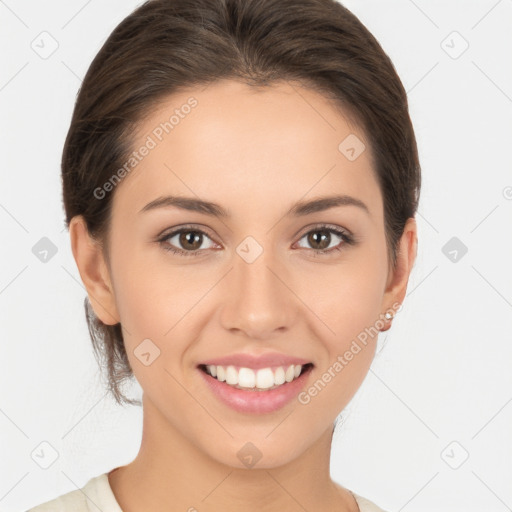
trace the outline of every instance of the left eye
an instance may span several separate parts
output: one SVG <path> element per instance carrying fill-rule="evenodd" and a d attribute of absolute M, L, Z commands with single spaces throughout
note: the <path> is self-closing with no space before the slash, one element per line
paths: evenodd
<path fill-rule="evenodd" d="M 305 238 L 310 245 L 313 245 L 312 250 L 316 253 L 322 254 L 325 253 L 329 253 L 333 251 L 341 250 L 341 246 L 345 244 L 353 244 L 352 238 L 349 234 L 337 229 L 328 227 L 318 227 L 304 234 L 299 241 Z M 333 240 L 332 234 L 334 234 L 335 238 L 342 239 L 332 247 L 330 243 L 335 240 Z M 321 246 L 320 248 L 314 248 L 315 244 Z"/>

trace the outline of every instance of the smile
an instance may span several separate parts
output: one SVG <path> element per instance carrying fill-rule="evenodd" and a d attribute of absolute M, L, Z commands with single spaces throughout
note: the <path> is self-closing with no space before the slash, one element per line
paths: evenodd
<path fill-rule="evenodd" d="M 244 367 L 238 368 L 232 365 L 227 366 L 215 365 L 204 365 L 202 369 L 211 376 L 215 378 L 219 381 L 238 389 L 259 391 L 275 389 L 284 384 L 291 382 L 300 376 L 302 372 L 308 370 L 311 363 L 304 365 L 293 365 L 261 368 L 255 369 Z"/>
<path fill-rule="evenodd" d="M 199 372 L 208 388 L 219 402 L 239 412 L 246 413 L 261 414 L 277 411 L 289 403 L 303 391 L 314 366 L 311 362 L 304 365 L 293 365 L 261 368 L 255 369 L 244 367 L 213 365 L 198 365 Z"/>

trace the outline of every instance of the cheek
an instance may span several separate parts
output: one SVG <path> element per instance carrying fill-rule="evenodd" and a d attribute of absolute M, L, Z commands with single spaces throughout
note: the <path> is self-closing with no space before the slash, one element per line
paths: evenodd
<path fill-rule="evenodd" d="M 150 339 L 160 351 L 160 362 L 166 361 L 167 365 L 171 360 L 173 365 L 178 364 L 187 347 L 187 341 L 199 324 L 197 315 L 202 310 L 199 303 L 212 285 L 212 269 L 204 265 L 183 265 L 171 264 L 167 261 L 165 252 L 149 251 L 138 253 L 133 249 L 129 254 L 118 251 L 114 266 L 115 272 L 113 276 L 115 288 L 116 302 L 121 321 L 126 349 L 131 363 L 137 353 L 137 349 L 143 340 Z M 136 374 L 139 365 L 136 359 L 131 366 Z"/>
<path fill-rule="evenodd" d="M 374 285 L 381 279 L 378 271 L 372 272 L 362 264 L 363 270 L 358 270 L 356 266 L 347 267 L 345 272 L 338 269 L 336 276 L 332 275 L 325 283 L 328 293 L 319 291 L 311 296 L 311 304 L 314 304 L 314 312 L 323 322 L 316 321 L 317 329 L 316 335 L 323 346 L 323 351 L 318 351 L 319 357 L 315 379 L 300 400 L 311 411 L 315 411 L 309 415 L 324 423 L 332 421 L 350 401 L 364 381 L 374 357 L 378 331 L 375 325 L 379 315 L 382 297 L 379 286 Z"/>
<path fill-rule="evenodd" d="M 360 251 L 351 258 L 338 265 L 333 265 L 328 271 L 318 272 L 307 279 L 307 300 L 314 312 L 330 329 L 324 328 L 322 337 L 333 348 L 338 347 L 342 348 L 345 343 L 358 335 L 361 331 L 375 324 L 381 312 L 383 292 L 386 279 L 386 262 L 375 257 L 378 251 Z"/>
<path fill-rule="evenodd" d="M 162 348 L 163 333 L 167 332 L 172 326 L 172 318 L 168 317 L 164 310 L 168 306 L 163 299 L 163 291 L 167 290 L 165 300 L 178 299 L 168 292 L 172 285 L 164 279 L 159 278 L 156 273 L 157 269 L 155 265 L 143 256 L 143 251 L 137 249 L 136 243 L 122 245 L 120 241 L 128 239 L 119 235 L 116 243 L 115 238 L 112 245 L 113 279 L 115 291 L 116 303 L 123 331 L 123 336 L 127 354 L 134 372 L 138 380 L 143 366 L 138 358 L 141 345 L 144 341 L 153 359 Z M 151 340 L 155 345 L 148 344 L 147 339 Z M 124 245 L 130 245 L 130 250 Z"/>
<path fill-rule="evenodd" d="M 333 266 L 328 272 L 319 273 L 306 281 L 309 290 L 308 301 L 315 314 L 322 322 L 316 321 L 317 328 L 316 335 L 322 343 L 325 350 L 325 357 L 321 358 L 317 377 L 321 379 L 317 390 L 328 388 L 327 392 L 318 393 L 317 405 L 323 404 L 327 410 L 340 410 L 348 403 L 362 383 L 368 371 L 374 356 L 379 329 L 382 325 L 378 322 L 381 311 L 383 293 L 387 276 L 387 259 L 381 257 L 384 253 L 385 243 L 382 239 L 382 247 L 368 247 L 357 252 L 357 256 L 346 259 L 342 264 Z"/>

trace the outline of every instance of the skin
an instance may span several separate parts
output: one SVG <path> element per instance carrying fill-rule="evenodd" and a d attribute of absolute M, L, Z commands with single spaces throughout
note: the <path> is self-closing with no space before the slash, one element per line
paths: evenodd
<path fill-rule="evenodd" d="M 396 269 L 392 269 L 387 257 L 382 196 L 373 171 L 369 144 L 358 158 L 350 162 L 337 146 L 350 133 L 365 141 L 365 133 L 349 123 L 331 101 L 314 91 L 284 82 L 256 90 L 238 82 L 226 80 L 170 96 L 141 123 L 134 149 L 140 147 L 155 128 L 193 95 L 199 103 L 115 188 L 108 263 L 79 216 L 69 225 L 73 254 L 96 315 L 106 324 L 121 322 L 129 360 L 143 393 L 143 436 L 139 453 L 132 462 L 108 474 L 111 487 L 124 512 L 152 510 L 247 511 L 317 510 L 358 511 L 351 492 L 331 480 L 329 469 L 333 423 L 364 381 L 375 353 L 377 336 L 370 337 L 366 346 L 306 405 L 293 400 L 277 412 L 246 415 L 230 409 L 210 393 L 196 367 L 201 361 L 238 352 L 258 354 L 273 350 L 305 358 L 315 364 L 305 389 L 311 386 L 348 348 L 361 331 L 375 324 L 393 304 L 402 303 L 417 250 L 416 220 L 408 219 L 401 241 Z M 171 207 L 138 213 L 146 204 L 162 195 L 181 195 L 215 202 L 232 212 L 228 220 Z M 349 204 L 300 217 L 284 216 L 293 203 L 335 193 L 344 193 L 364 201 L 370 213 Z M 163 249 L 166 243 L 186 251 L 178 236 L 158 243 L 158 236 L 190 223 L 205 231 L 197 257 L 176 255 Z M 315 256 L 314 249 L 325 248 L 304 236 L 323 222 L 348 231 L 358 239 L 357 245 L 348 245 L 332 232 L 329 248 L 341 245 L 341 251 Z M 263 247 L 263 253 L 249 265 L 235 250 L 250 235 Z M 160 356 L 146 367 L 133 352 L 147 337 L 160 349 Z M 250 440 L 263 455 L 253 468 L 246 468 L 236 454 Z M 384 321 L 380 330 L 387 330 L 392 323 Z"/>

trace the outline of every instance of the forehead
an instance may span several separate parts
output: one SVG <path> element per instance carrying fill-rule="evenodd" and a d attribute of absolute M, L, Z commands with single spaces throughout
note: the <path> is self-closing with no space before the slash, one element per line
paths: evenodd
<path fill-rule="evenodd" d="M 287 82 L 256 89 L 236 81 L 221 81 L 204 86 L 191 88 L 169 96 L 147 115 L 138 127 L 133 148 L 139 155 L 126 167 L 128 171 L 114 194 L 114 209 L 128 206 L 137 212 L 148 202 L 165 193 L 199 197 L 233 205 L 233 209 L 258 199 L 261 204 L 288 204 L 304 197 L 336 192 L 353 195 L 364 200 L 377 218 L 382 210 L 380 193 L 374 174 L 369 144 L 364 133 L 345 116 L 339 106 L 315 91 Z"/>

